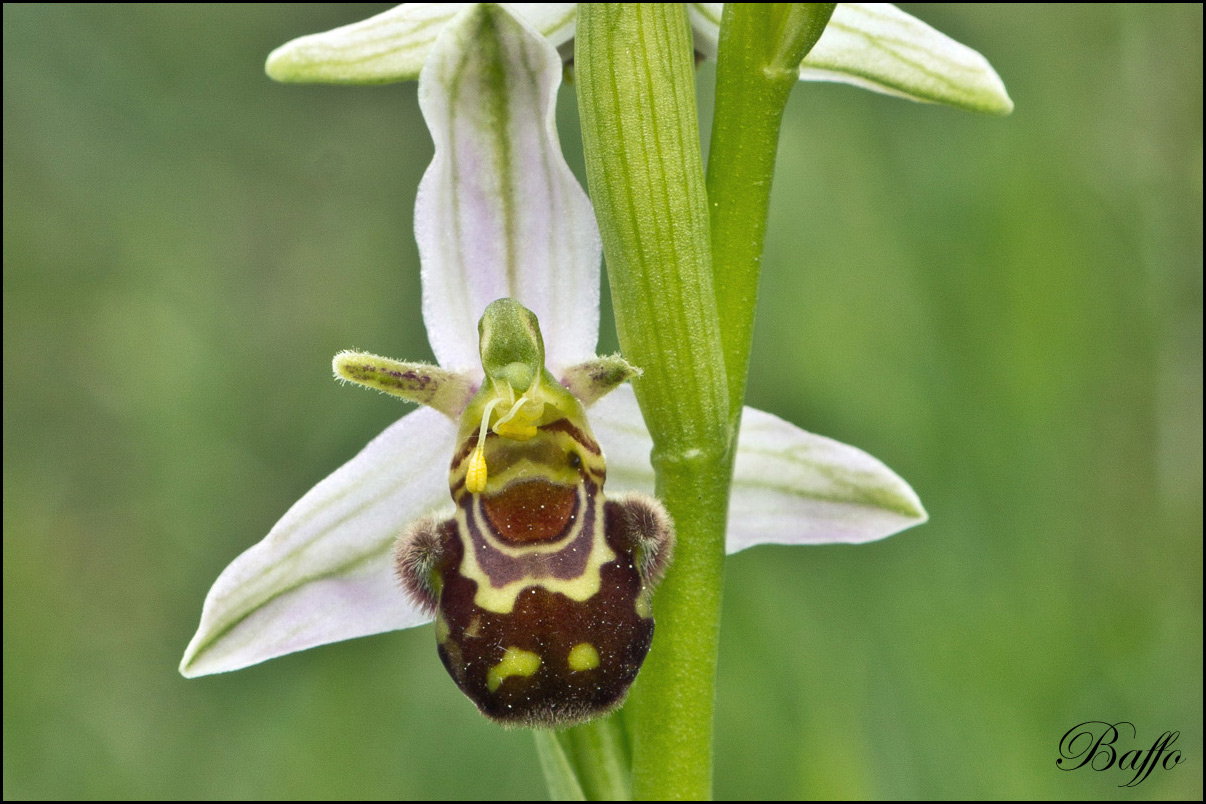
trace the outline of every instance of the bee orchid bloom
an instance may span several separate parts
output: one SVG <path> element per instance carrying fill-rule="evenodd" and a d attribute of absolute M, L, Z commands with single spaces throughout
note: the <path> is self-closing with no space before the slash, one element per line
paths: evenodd
<path fill-rule="evenodd" d="M 630 607 L 639 613 L 664 563 L 667 543 L 656 503 L 623 492 L 652 493 L 651 442 L 630 386 L 622 384 L 634 371 L 621 359 L 595 357 L 598 330 L 601 245 L 590 202 L 562 158 L 554 122 L 554 105 L 563 67 L 555 48 L 531 26 L 501 6 L 474 5 L 447 21 L 426 55 L 419 81 L 419 103 L 435 144 L 435 156 L 419 187 L 414 227 L 422 261 L 423 316 L 438 366 L 393 361 L 354 352 L 336 356 L 337 375 L 423 404 L 400 419 L 291 507 L 265 538 L 232 561 L 208 592 L 198 629 L 179 668 L 188 677 L 231 671 L 317 645 L 423 624 L 442 614 L 436 635 L 453 678 L 485 709 L 470 686 L 492 691 L 535 673 L 535 660 L 522 649 L 496 660 L 489 675 L 458 678 L 456 652 L 445 643 L 451 613 L 443 606 L 449 580 L 471 570 L 447 560 L 448 550 L 462 549 L 454 522 L 480 509 L 495 537 L 518 525 L 539 531 L 533 540 L 557 539 L 570 515 L 531 524 L 532 501 L 602 511 L 602 467 L 606 457 L 607 495 L 626 511 L 648 514 L 625 531 L 633 538 L 594 548 L 598 566 L 631 549 Z M 859 450 L 801 430 L 769 414 L 747 408 L 738 446 L 727 545 L 729 553 L 758 544 L 856 543 L 879 539 L 925 520 L 925 511 L 910 487 L 881 463 Z M 505 595 L 474 602 L 499 617 L 532 587 L 588 600 L 593 592 L 543 581 L 509 587 Z M 574 672 L 595 668 L 605 648 L 566 636 L 564 663 Z M 513 495 L 507 471 L 528 460 L 526 491 Z M 570 720 L 607 710 L 619 698 L 579 705 Z M 629 643 L 643 657 L 644 625 L 633 621 Z M 473 631 L 472 612 L 452 627 Z M 636 668 L 618 671 L 625 688 Z M 541 722 L 540 711 L 517 722 Z"/>

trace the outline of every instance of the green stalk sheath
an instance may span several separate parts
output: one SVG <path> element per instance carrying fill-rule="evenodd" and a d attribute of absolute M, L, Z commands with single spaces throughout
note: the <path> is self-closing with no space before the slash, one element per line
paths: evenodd
<path fill-rule="evenodd" d="M 710 797 L 714 686 L 730 468 L 728 386 L 712 276 L 708 212 L 696 116 L 692 43 L 682 4 L 581 4 L 578 13 L 575 59 L 588 181 L 602 235 L 621 345 L 626 358 L 645 372 L 633 385 L 654 442 L 652 457 L 658 493 L 675 520 L 678 538 L 674 562 L 654 601 L 656 628 L 653 647 L 634 687 L 629 721 L 633 734 L 633 796 L 639 799 L 700 799 Z"/>
<path fill-rule="evenodd" d="M 583 801 L 587 799 L 579 780 L 579 776 L 556 733 L 548 729 L 534 729 L 532 732 L 535 742 L 538 758 L 551 800 L 556 801 Z"/>
<path fill-rule="evenodd" d="M 602 801 L 631 801 L 631 778 L 630 759 L 625 745 L 618 714 L 614 714 L 571 728 L 555 732 L 555 736 L 575 770 L 578 780 L 587 800 Z"/>
<path fill-rule="evenodd" d="M 759 276 L 781 120 L 789 94 L 799 79 L 799 64 L 820 37 L 836 4 L 808 3 L 794 4 L 725 3 L 719 42 L 715 109 L 707 173 L 714 279 L 728 378 L 729 411 L 735 439 L 744 401 Z"/>

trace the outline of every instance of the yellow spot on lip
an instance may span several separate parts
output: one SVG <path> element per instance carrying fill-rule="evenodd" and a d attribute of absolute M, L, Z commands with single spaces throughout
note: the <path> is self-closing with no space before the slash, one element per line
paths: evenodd
<path fill-rule="evenodd" d="M 541 660 L 537 654 L 517 648 L 512 647 L 507 649 L 501 661 L 489 670 L 487 676 L 487 687 L 490 692 L 495 692 L 508 677 L 515 676 L 528 677 L 534 674 L 540 666 Z"/>
<path fill-rule="evenodd" d="M 650 618 L 653 614 L 648 592 L 644 590 L 637 596 L 635 603 L 635 609 L 638 616 L 644 619 Z"/>
<path fill-rule="evenodd" d="M 568 657 L 568 665 L 572 671 L 582 671 L 594 669 L 599 665 L 600 661 L 598 653 L 594 646 L 589 643 L 584 642 L 576 644 L 570 651 Z"/>
<path fill-rule="evenodd" d="M 436 639 L 438 644 L 443 644 L 448 638 L 450 634 L 450 628 L 442 613 L 437 613 L 435 624 Z"/>

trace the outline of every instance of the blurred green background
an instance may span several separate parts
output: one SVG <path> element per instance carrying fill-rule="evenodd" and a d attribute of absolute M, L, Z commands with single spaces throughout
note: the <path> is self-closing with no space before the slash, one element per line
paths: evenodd
<path fill-rule="evenodd" d="M 1018 106 L 1005 120 L 915 104 L 837 85 L 800 85 L 788 108 L 772 209 L 749 403 L 876 454 L 913 484 L 931 512 L 931 523 L 872 546 L 753 549 L 729 561 L 718 696 L 717 796 L 729 798 L 1202 798 L 1202 6 L 908 6 L 909 11 L 991 58 Z M 175 672 L 209 586 L 229 560 L 259 539 L 292 502 L 406 410 L 386 399 L 331 382 L 329 357 L 349 346 L 416 360 L 427 357 L 411 218 L 415 189 L 432 151 L 411 84 L 376 88 L 278 86 L 263 77 L 265 54 L 288 39 L 366 17 L 383 7 L 4 5 L 4 601 L 4 798 L 542 798 L 531 737 L 486 723 L 443 674 L 428 627 L 332 645 L 224 676 L 185 681 Z M 1185 763 L 1125 789 L 1130 773 L 1057 770 L 1057 744 L 1067 729 L 1085 720 L 1133 721 L 1144 749 L 1164 730 L 1178 730 Z M 576 171 L 582 163 L 573 90 L 561 91 L 563 141 Z M 700 70 L 701 114 L 709 118 L 713 66 Z"/>

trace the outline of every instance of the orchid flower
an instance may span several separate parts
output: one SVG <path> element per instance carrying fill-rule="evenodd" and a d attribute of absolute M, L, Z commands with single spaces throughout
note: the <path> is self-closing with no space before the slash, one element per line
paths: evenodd
<path fill-rule="evenodd" d="M 839 3 L 822 36 L 799 65 L 800 80 L 839 82 L 921 102 L 940 103 L 992 114 L 1008 114 L 1014 106 L 1000 78 L 984 57 L 889 3 Z M 418 77 L 440 33 L 468 3 L 407 3 L 362 21 L 290 41 L 273 52 L 267 61 L 268 74 L 280 81 L 362 84 L 410 80 Z M 568 59 L 572 59 L 577 3 L 516 3 L 507 5 L 514 15 L 546 37 Z M 723 3 L 688 3 L 688 12 L 696 51 L 702 58 L 716 59 Z"/>
<path fill-rule="evenodd" d="M 486 379 L 478 355 L 478 321 L 493 300 L 510 296 L 534 313 L 543 336 L 545 366 L 582 403 L 607 461 L 608 492 L 652 492 L 651 440 L 629 385 L 595 401 L 616 379 L 600 384 L 593 377 L 617 359 L 595 357 L 599 321 L 600 239 L 590 202 L 562 158 L 554 120 L 554 105 L 562 73 L 562 59 L 544 34 L 573 35 L 572 6 L 554 6 L 513 16 L 504 8 L 475 5 L 465 10 L 415 3 L 429 22 L 409 52 L 406 70 L 419 73 L 419 103 L 436 146 L 433 160 L 420 185 L 415 210 L 415 232 L 422 260 L 423 319 L 438 367 L 360 357 L 342 364 L 341 378 L 354 378 L 355 365 L 404 370 L 366 383 L 428 405 L 408 413 L 295 503 L 263 540 L 236 558 L 220 575 L 206 598 L 198 630 L 186 651 L 179 670 L 187 677 L 230 671 L 318 645 L 423 624 L 433 615 L 406 596 L 395 578 L 392 560 L 396 542 L 427 515 L 450 508 L 447 468 L 457 446 L 457 419 Z M 879 539 L 926 520 L 915 492 L 885 465 L 856 448 L 807 432 L 773 415 L 746 408 L 738 444 L 727 537 L 728 553 L 767 543 L 793 544 L 858 543 Z M 559 8 L 569 21 L 539 23 L 541 13 L 553 20 Z M 372 39 L 372 25 L 359 32 Z"/>

